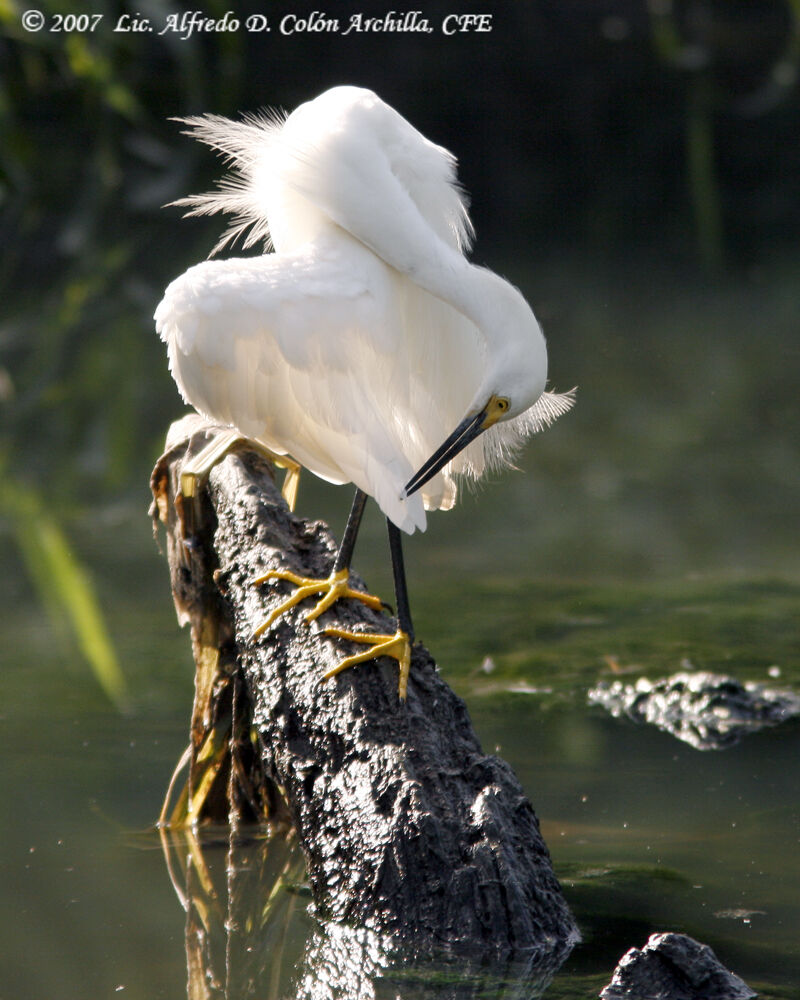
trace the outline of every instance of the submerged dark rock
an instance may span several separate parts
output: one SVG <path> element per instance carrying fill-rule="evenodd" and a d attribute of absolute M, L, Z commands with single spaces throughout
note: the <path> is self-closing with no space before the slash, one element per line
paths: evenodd
<path fill-rule="evenodd" d="M 781 723 L 800 714 L 800 696 L 788 691 L 772 690 L 760 684 L 751 682 L 744 684 L 731 677 L 705 672 L 681 672 L 669 678 L 653 681 L 641 677 L 635 684 L 626 684 L 620 681 L 603 682 L 589 692 L 589 702 L 601 705 L 616 717 L 626 716 L 636 722 L 652 724 L 700 750 L 723 749 L 737 743 L 743 736 Z"/>
<path fill-rule="evenodd" d="M 757 996 L 741 979 L 721 964 L 711 948 L 683 934 L 664 933 L 652 935 L 642 949 L 632 948 L 623 956 L 614 972 L 612 980 L 600 993 L 601 1000 L 751 1000 Z"/>

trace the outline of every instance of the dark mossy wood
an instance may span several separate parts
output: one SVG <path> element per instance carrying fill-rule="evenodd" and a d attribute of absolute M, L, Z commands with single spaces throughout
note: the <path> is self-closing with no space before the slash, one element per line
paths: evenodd
<path fill-rule="evenodd" d="M 340 601 L 311 626 L 303 620 L 311 600 L 283 615 L 258 641 L 251 639 L 255 629 L 290 590 L 279 580 L 257 588 L 251 582 L 268 570 L 290 570 L 306 576 L 327 577 L 337 546 L 326 525 L 293 516 L 274 482 L 271 465 L 256 452 L 240 448 L 215 466 L 191 511 L 178 494 L 181 470 L 188 456 L 199 452 L 218 428 L 191 417 L 171 427 L 166 453 L 153 471 L 154 509 L 166 526 L 173 592 L 180 621 L 191 623 L 198 674 L 212 693 L 196 700 L 193 727 L 194 750 L 203 743 L 203 728 L 216 710 L 213 688 L 242 687 L 234 720 L 234 762 L 219 780 L 237 800 L 230 815 L 286 810 L 305 853 L 313 896 L 319 916 L 369 928 L 423 949 L 441 946 L 499 952 L 530 951 L 548 955 L 565 952 L 577 937 L 575 924 L 562 895 L 533 810 L 508 764 L 482 752 L 465 706 L 440 677 L 432 657 L 420 643 L 414 647 L 407 701 L 398 700 L 396 662 L 383 660 L 353 668 L 326 682 L 321 676 L 353 648 L 348 642 L 327 637 L 321 629 L 331 626 L 354 630 L 393 631 L 394 621 L 354 600 Z M 208 661 L 217 653 L 216 680 L 209 680 Z M 366 588 L 354 573 L 354 586 Z M 247 745 L 258 750 L 248 758 Z M 244 730 L 256 733 L 248 742 Z"/>

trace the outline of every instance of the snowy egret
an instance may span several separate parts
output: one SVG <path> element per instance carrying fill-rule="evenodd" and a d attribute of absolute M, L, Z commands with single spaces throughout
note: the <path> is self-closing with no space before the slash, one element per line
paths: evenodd
<path fill-rule="evenodd" d="M 312 595 L 323 595 L 306 619 L 312 621 L 343 596 L 380 607 L 379 599 L 348 587 L 350 561 L 367 496 L 373 497 L 387 518 L 399 620 L 395 633 L 379 636 L 328 629 L 327 633 L 373 647 L 345 659 L 329 675 L 366 660 L 389 654 L 400 664 L 399 695 L 405 698 L 413 633 L 402 559 L 401 531 L 425 530 L 427 509 L 451 509 L 457 497 L 456 474 L 479 479 L 487 470 L 506 466 L 524 440 L 570 408 L 573 394 L 546 392 L 547 357 L 544 337 L 529 305 L 512 284 L 466 260 L 473 231 L 451 153 L 427 140 L 397 112 L 368 90 L 337 86 L 285 116 L 273 113 L 234 121 L 211 115 L 186 119 L 191 135 L 223 154 L 234 169 L 214 191 L 180 200 L 192 215 L 229 212 L 235 219 L 214 252 L 241 236 L 245 247 L 266 243 L 263 256 L 201 262 L 170 284 L 155 314 L 157 329 L 167 345 L 170 369 L 184 399 L 204 415 L 227 424 L 279 456 L 289 456 L 325 481 L 355 484 L 355 498 L 330 578 L 321 581 L 278 572 L 262 578 L 288 580 L 297 587 L 256 632 L 261 635 L 285 610 Z"/>

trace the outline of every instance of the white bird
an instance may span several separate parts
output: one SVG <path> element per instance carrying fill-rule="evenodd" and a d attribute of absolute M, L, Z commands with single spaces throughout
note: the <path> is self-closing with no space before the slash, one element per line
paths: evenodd
<path fill-rule="evenodd" d="M 392 655 L 400 664 L 400 698 L 405 698 L 413 633 L 403 570 L 400 531 L 425 530 L 425 510 L 453 508 L 459 474 L 478 480 L 487 470 L 507 466 L 525 439 L 571 408 L 574 394 L 546 393 L 547 357 L 544 337 L 529 305 L 512 284 L 466 260 L 473 231 L 451 153 L 427 140 L 397 112 L 368 90 L 337 86 L 285 116 L 272 113 L 234 121 L 214 115 L 185 119 L 192 135 L 223 154 L 234 169 L 214 191 L 181 200 L 192 215 L 231 212 L 235 221 L 213 252 L 242 236 L 245 247 L 271 243 L 275 253 L 199 263 L 169 285 L 155 315 L 157 329 L 167 346 L 170 369 L 184 399 L 203 415 L 231 426 L 278 455 L 288 455 L 325 481 L 356 484 L 354 504 L 330 578 L 321 581 L 274 573 L 266 577 L 292 580 L 299 589 L 268 617 L 258 635 L 288 607 L 314 593 L 324 595 L 306 619 L 313 620 L 340 597 L 355 597 L 380 608 L 379 599 L 348 588 L 349 565 L 366 497 L 373 497 L 387 518 L 397 597 L 398 629 L 392 636 L 327 631 L 375 647 L 345 660 L 332 673 L 379 655 Z"/>

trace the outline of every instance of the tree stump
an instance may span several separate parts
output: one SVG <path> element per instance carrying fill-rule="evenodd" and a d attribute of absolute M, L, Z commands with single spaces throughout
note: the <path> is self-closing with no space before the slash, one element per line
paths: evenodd
<path fill-rule="evenodd" d="M 561 892 L 533 810 L 510 767 L 501 759 L 483 754 L 464 705 L 440 677 L 431 655 L 420 643 L 414 645 L 407 701 L 398 699 L 396 663 L 391 659 L 362 664 L 324 682 L 321 676 L 351 650 L 352 644 L 323 634 L 323 627 L 386 632 L 387 616 L 353 600 L 341 600 L 311 626 L 303 620 L 311 601 L 289 610 L 254 642 L 253 631 L 289 592 L 289 585 L 277 580 L 257 588 L 251 581 L 270 570 L 289 570 L 305 576 L 327 577 L 337 548 L 325 524 L 298 519 L 289 510 L 273 480 L 272 467 L 257 451 L 240 448 L 215 465 L 192 510 L 179 493 L 182 466 L 221 429 L 194 416 L 171 426 L 165 453 L 153 472 L 154 514 L 166 525 L 171 581 L 179 621 L 190 624 L 197 671 L 189 799 L 204 784 L 203 806 L 191 819 L 280 819 L 292 823 L 305 854 L 314 903 L 320 918 L 366 928 L 419 951 L 438 949 L 500 954 L 523 952 L 551 959 L 565 956 L 579 935 Z M 223 732 L 232 744 L 228 760 L 209 776 L 209 733 L 218 743 Z M 365 587 L 353 573 L 353 586 Z"/>

